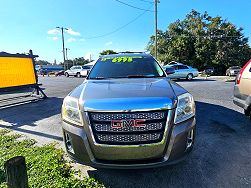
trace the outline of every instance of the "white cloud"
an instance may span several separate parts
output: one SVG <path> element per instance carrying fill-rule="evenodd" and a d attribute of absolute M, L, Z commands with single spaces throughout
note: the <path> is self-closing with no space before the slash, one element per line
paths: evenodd
<path fill-rule="evenodd" d="M 70 38 L 66 41 L 70 43 L 71 42 L 77 41 L 76 40 L 76 39 L 71 37 L 72 38 Z"/>
<path fill-rule="evenodd" d="M 105 46 L 109 46 L 113 44 L 112 41 L 108 41 L 110 42 L 105 43 Z"/>
<path fill-rule="evenodd" d="M 52 40 L 56 41 L 57 40 L 60 38 L 56 37 L 52 37 Z"/>
<path fill-rule="evenodd" d="M 80 36 L 81 34 L 80 33 L 75 31 L 71 28 L 70 28 L 67 30 L 64 31 L 71 35 L 76 36 Z"/>
<path fill-rule="evenodd" d="M 47 33 L 51 35 L 55 35 L 60 33 L 59 30 L 55 29 L 52 29 L 47 32 Z"/>
<path fill-rule="evenodd" d="M 56 36 L 52 37 L 48 36 L 47 39 L 55 41 L 60 39 Z"/>

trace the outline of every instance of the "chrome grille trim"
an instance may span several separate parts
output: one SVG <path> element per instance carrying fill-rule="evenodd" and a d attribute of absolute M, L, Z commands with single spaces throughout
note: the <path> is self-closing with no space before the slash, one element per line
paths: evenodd
<path fill-rule="evenodd" d="M 141 131 L 145 131 L 160 130 L 164 128 L 165 124 L 164 120 L 163 122 L 151 123 L 146 123 L 146 127 L 129 127 L 115 128 L 117 129 L 112 128 L 110 124 L 103 124 L 93 123 L 93 127 L 95 131 L 110 132 L 126 132 Z"/>
<path fill-rule="evenodd" d="M 124 135 L 111 135 L 97 134 L 97 137 L 99 141 L 104 142 L 123 143 L 142 142 L 142 143 L 145 142 L 154 141 L 159 139 L 161 135 L 160 133 L 152 133 L 148 134 L 142 134 Z"/>
<path fill-rule="evenodd" d="M 137 112 L 88 112 L 88 116 L 90 121 L 90 126 L 94 139 L 97 144 L 116 145 L 127 145 L 148 144 L 161 142 L 163 138 L 164 132 L 166 129 L 167 117 L 168 111 L 166 110 L 164 111 Z M 119 128 L 112 128 L 111 124 L 112 120 L 131 120 L 133 119 L 142 119 L 146 120 L 145 125 L 147 126 L 143 127 L 127 126 Z"/>
<path fill-rule="evenodd" d="M 155 112 L 151 113 L 147 112 L 141 112 L 137 113 L 89 113 L 91 114 L 91 118 L 95 121 L 108 121 L 112 120 L 129 119 L 144 119 L 148 120 L 155 119 L 163 119 L 165 117 L 165 113 L 163 112 Z"/>

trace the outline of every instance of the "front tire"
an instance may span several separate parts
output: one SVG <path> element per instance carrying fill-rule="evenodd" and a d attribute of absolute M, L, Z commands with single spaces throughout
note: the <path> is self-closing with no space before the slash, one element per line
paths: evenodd
<path fill-rule="evenodd" d="M 244 110 L 244 114 L 247 116 L 251 116 L 251 111 L 249 110 Z"/>
<path fill-rule="evenodd" d="M 191 80 L 193 79 L 193 75 L 194 74 L 190 73 L 188 74 L 186 79 L 190 81 Z"/>
<path fill-rule="evenodd" d="M 69 77 L 69 75 L 66 71 L 65 76 L 68 77 Z"/>
<path fill-rule="evenodd" d="M 78 72 L 76 75 L 77 78 L 80 78 L 81 76 L 80 72 L 79 74 Z"/>

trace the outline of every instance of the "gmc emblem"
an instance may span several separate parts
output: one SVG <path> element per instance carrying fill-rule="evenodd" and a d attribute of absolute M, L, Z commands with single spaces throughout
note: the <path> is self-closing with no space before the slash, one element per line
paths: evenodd
<path fill-rule="evenodd" d="M 144 119 L 136 119 L 132 120 L 112 120 L 111 123 L 112 128 L 116 128 L 129 127 L 144 127 L 147 125 L 145 124 L 144 124 L 146 120 Z"/>

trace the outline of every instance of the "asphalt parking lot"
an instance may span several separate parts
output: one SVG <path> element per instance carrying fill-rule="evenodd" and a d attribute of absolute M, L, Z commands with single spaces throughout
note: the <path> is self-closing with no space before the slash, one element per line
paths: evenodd
<path fill-rule="evenodd" d="M 153 169 L 135 170 L 103 170 L 86 167 L 82 167 L 88 175 L 97 179 L 104 183 L 108 187 L 172 187 L 251 187 L 251 123 L 250 119 L 244 116 L 242 110 L 233 104 L 232 99 L 232 93 L 234 82 L 226 82 L 220 79 L 209 78 L 207 80 L 203 78 L 190 81 L 179 81 L 178 83 L 189 91 L 195 98 L 197 110 L 197 131 L 196 144 L 192 153 L 185 161 L 176 165 Z M 29 137 L 37 140 L 39 144 L 45 144 L 51 142 L 56 141 L 62 144 L 62 139 L 60 121 L 60 112 L 63 99 L 71 90 L 82 82 L 84 78 L 46 77 L 39 77 L 39 82 L 43 84 L 42 87 L 49 98 L 43 101 L 23 105 L 7 109 L 1 110 L 0 115 L 0 127 L 5 128 L 10 128 Z"/>

